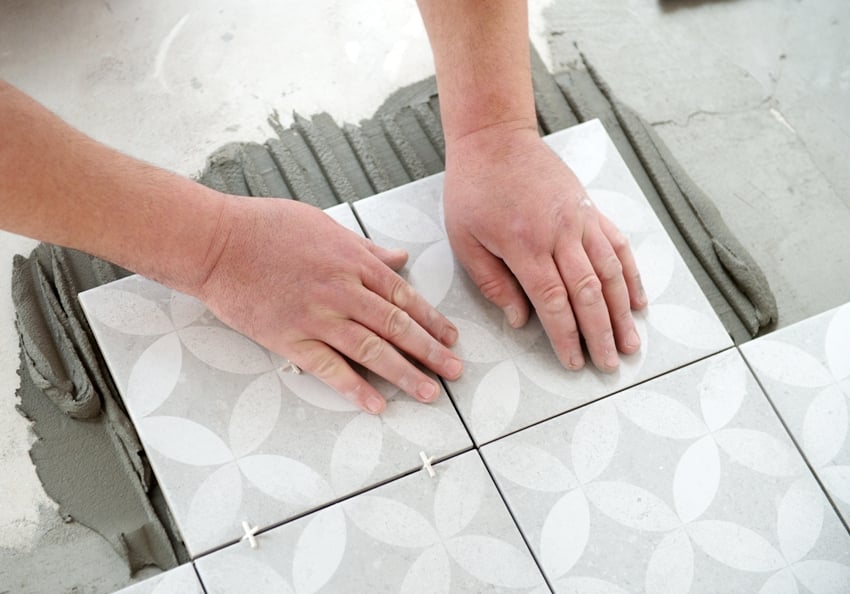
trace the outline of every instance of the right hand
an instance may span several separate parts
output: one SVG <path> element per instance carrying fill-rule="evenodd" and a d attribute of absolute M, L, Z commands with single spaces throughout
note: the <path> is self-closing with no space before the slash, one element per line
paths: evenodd
<path fill-rule="evenodd" d="M 440 395 L 440 386 L 402 355 L 407 354 L 444 378 L 455 379 L 463 372 L 460 360 L 447 348 L 457 341 L 457 329 L 409 286 L 395 271 L 406 263 L 407 255 L 403 250 L 383 249 L 343 227 L 315 207 L 289 200 L 227 197 L 219 237 L 205 281 L 194 292 L 220 320 L 315 376 L 366 411 L 378 415 L 386 406 L 385 398 L 350 366 L 345 357 L 364 366 L 422 402 L 432 402 Z"/>

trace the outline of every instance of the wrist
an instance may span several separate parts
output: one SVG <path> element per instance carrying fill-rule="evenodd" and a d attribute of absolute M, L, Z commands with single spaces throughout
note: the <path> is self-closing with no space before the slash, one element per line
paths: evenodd
<path fill-rule="evenodd" d="M 535 119 L 523 118 L 496 123 L 481 127 L 446 142 L 446 162 L 447 170 L 453 169 L 466 163 L 478 163 L 491 168 L 496 164 L 522 157 L 533 147 L 541 142 Z"/>

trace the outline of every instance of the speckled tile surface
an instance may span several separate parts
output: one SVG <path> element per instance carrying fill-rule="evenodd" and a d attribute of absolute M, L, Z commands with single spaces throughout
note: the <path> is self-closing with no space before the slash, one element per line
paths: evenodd
<path fill-rule="evenodd" d="M 117 594 L 205 594 L 198 578 L 193 565 L 189 563 L 180 566 L 120 590 Z"/>
<path fill-rule="evenodd" d="M 540 573 L 500 497 L 477 452 L 471 451 L 433 466 L 436 476 L 432 479 L 424 470 L 257 536 L 257 549 L 253 549 L 244 541 L 199 559 L 196 566 L 208 593 L 267 592 L 291 593 L 314 592 L 425 593 L 512 592 L 547 591 Z"/>
<path fill-rule="evenodd" d="M 189 551 L 194 556 L 236 540 L 241 533 L 241 520 L 268 527 L 419 467 L 419 451 L 440 457 L 471 447 L 471 441 L 449 399 L 444 396 L 433 405 L 423 406 L 374 377 L 373 382 L 389 400 L 386 412 L 379 417 L 368 415 L 307 374 L 295 375 L 281 371 L 282 360 L 220 323 L 200 302 L 144 278 L 133 276 L 82 294 L 81 301 Z M 347 204 L 331 213 L 342 222 L 354 220 Z"/>
<path fill-rule="evenodd" d="M 850 303 L 839 307 L 740 346 L 742 351 L 768 395 L 838 508 L 846 523 L 850 524 L 850 415 L 847 410 L 850 396 Z"/>
<path fill-rule="evenodd" d="M 599 121 L 594 120 L 546 137 L 547 142 L 568 163 L 587 188 L 592 201 L 628 235 L 640 268 L 650 305 L 647 311 L 635 314 L 643 346 L 638 354 L 622 358 L 621 370 L 608 376 L 590 368 L 570 373 L 560 366 L 536 317 L 523 329 L 513 330 L 504 322 L 502 312 L 483 298 L 452 255 L 442 222 L 442 175 L 433 176 L 358 202 L 353 205 L 369 236 L 379 244 L 407 249 L 412 254 L 405 273 L 412 285 L 458 326 L 461 338 L 456 350 L 465 362 L 466 371 L 461 379 L 450 384 L 450 391 L 477 444 L 483 443 L 731 346 L 730 339 L 644 197 Z"/>
<path fill-rule="evenodd" d="M 482 447 L 481 453 L 556 592 L 640 592 L 672 594 L 690 592 L 850 592 L 850 538 L 738 352 L 730 350 Z"/>

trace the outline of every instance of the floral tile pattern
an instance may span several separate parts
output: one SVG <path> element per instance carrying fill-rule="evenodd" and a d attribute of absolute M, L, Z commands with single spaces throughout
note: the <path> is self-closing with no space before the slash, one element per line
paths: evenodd
<path fill-rule="evenodd" d="M 556 593 L 611 593 L 758 592 L 764 594 L 850 592 L 850 537 L 736 350 L 731 350 L 487 445 L 480 450 Z"/>
<path fill-rule="evenodd" d="M 436 476 L 432 478 L 423 470 L 257 536 L 256 550 L 242 542 L 200 558 L 196 563 L 206 590 L 211 594 L 230 592 L 268 592 L 299 594 L 320 592 L 419 593 L 439 594 L 454 592 L 527 592 L 545 588 L 544 581 L 477 452 L 470 452 L 434 465 Z"/>
<path fill-rule="evenodd" d="M 615 375 L 602 374 L 589 367 L 579 372 L 568 372 L 560 366 L 536 317 L 521 330 L 513 330 L 504 321 L 502 312 L 484 300 L 452 255 L 443 224 L 441 197 L 442 175 L 436 175 L 355 203 L 354 208 L 370 237 L 381 245 L 406 248 L 412 255 L 406 271 L 409 282 L 458 326 L 461 338 L 456 350 L 467 366 L 463 377 L 448 387 L 475 440 L 481 444 L 731 346 L 731 340 L 680 257 L 599 121 L 594 120 L 547 137 L 547 142 L 568 163 L 586 187 L 593 202 L 628 235 L 642 274 L 650 305 L 647 311 L 636 315 L 643 346 L 638 354 L 622 358 L 621 368 Z"/>
<path fill-rule="evenodd" d="M 117 594 L 205 594 L 195 571 L 194 566 L 190 564 L 185 564 L 120 590 Z"/>
<path fill-rule="evenodd" d="M 370 380 L 388 399 L 387 411 L 379 417 L 368 415 L 309 375 L 283 372 L 281 359 L 219 322 L 200 302 L 137 275 L 81 294 L 81 302 L 192 557 L 240 538 L 242 520 L 266 528 L 419 467 L 421 450 L 439 458 L 470 448 L 471 441 L 447 396 L 428 406 L 422 406 L 377 377 Z M 338 216 L 350 207 L 342 206 L 333 213 Z"/>
<path fill-rule="evenodd" d="M 777 331 L 741 346 L 741 350 L 752 367 L 769 397 L 833 500 L 846 523 L 850 524 L 850 415 L 847 408 L 850 397 L 850 302 L 840 307 Z"/>

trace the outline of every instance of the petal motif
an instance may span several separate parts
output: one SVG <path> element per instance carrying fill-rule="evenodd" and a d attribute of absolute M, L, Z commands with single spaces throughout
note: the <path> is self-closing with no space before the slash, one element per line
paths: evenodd
<path fill-rule="evenodd" d="M 158 339 L 146 349 L 132 367 L 127 384 L 127 394 L 128 406 L 134 419 L 149 415 L 162 405 L 171 395 L 179 380 L 182 367 L 182 347 L 176 334 L 170 333 Z"/>
<path fill-rule="evenodd" d="M 830 386 L 819 393 L 810 403 L 803 420 L 802 439 L 805 452 L 814 467 L 818 468 L 831 462 L 840 451 L 846 440 L 848 431 L 848 412 L 847 399 L 841 391 L 834 386 Z"/>
<path fill-rule="evenodd" d="M 149 594 L 202 594 L 203 592 L 196 576 L 194 569 L 190 566 L 179 566 L 160 575 L 161 577 Z"/>
<path fill-rule="evenodd" d="M 454 459 L 439 475 L 439 480 L 434 497 L 434 514 L 437 531 L 443 539 L 450 538 L 465 529 L 479 511 L 486 487 L 490 480 L 485 473 L 477 454 Z"/>
<path fill-rule="evenodd" d="M 449 558 L 444 548 L 440 545 L 433 545 L 423 551 L 410 567 L 406 574 L 400 590 L 400 594 L 449 594 L 451 590 L 451 567 Z"/>
<path fill-rule="evenodd" d="M 578 483 L 574 476 L 560 460 L 552 454 L 538 446 L 523 443 L 516 440 L 500 440 L 483 447 L 482 452 L 489 465 L 495 473 L 514 483 L 527 489 L 545 492 L 563 492 L 577 487 Z"/>
<path fill-rule="evenodd" d="M 616 399 L 617 408 L 631 422 L 652 434 L 673 439 L 692 439 L 706 434 L 708 430 L 704 423 L 686 406 L 679 400 L 658 392 L 642 389 L 626 391 Z"/>
<path fill-rule="evenodd" d="M 251 382 L 243 391 L 238 398 L 231 414 L 228 435 L 231 449 L 236 457 L 245 456 L 261 445 L 270 435 L 277 423 L 281 408 L 280 385 L 274 373 L 266 373 Z"/>
<path fill-rule="evenodd" d="M 106 326 L 124 334 L 149 336 L 165 334 L 174 330 L 171 320 L 162 310 L 158 304 L 136 293 L 119 289 L 103 289 L 103 290 L 85 293 L 82 299 L 87 313 Z"/>
<path fill-rule="evenodd" d="M 734 462 L 758 472 L 772 476 L 794 476 L 804 471 L 805 467 L 798 451 L 789 443 L 761 431 L 739 428 L 728 428 L 713 434 L 718 444 Z"/>
<path fill-rule="evenodd" d="M 137 421 L 137 425 L 146 445 L 166 457 L 186 465 L 203 466 L 224 464 L 234 460 L 231 451 L 221 438 L 204 426 L 184 418 L 169 416 L 150 416 Z"/>
<path fill-rule="evenodd" d="M 770 339 L 760 339 L 742 349 L 746 357 L 759 373 L 779 382 L 798 387 L 814 388 L 828 386 L 832 381 L 831 374 L 817 359 L 807 352 L 796 346 Z"/>
<path fill-rule="evenodd" d="M 598 188 L 588 188 L 588 195 L 597 208 L 624 233 L 630 234 L 646 230 L 646 211 L 636 200 L 622 193 Z"/>
<path fill-rule="evenodd" d="M 850 377 L 850 304 L 846 304 L 838 309 L 828 326 L 825 339 L 825 347 L 827 364 L 834 378 L 839 381 Z"/>
<path fill-rule="evenodd" d="M 763 585 L 758 594 L 798 594 L 799 592 L 797 581 L 790 568 L 785 568 L 771 576 Z"/>
<path fill-rule="evenodd" d="M 747 393 L 747 381 L 750 375 L 742 359 L 736 353 L 717 357 L 699 384 L 700 405 L 705 422 L 711 431 L 717 431 L 726 425 L 735 417 Z"/>
<path fill-rule="evenodd" d="M 673 531 L 664 537 L 653 552 L 648 564 L 645 579 L 645 590 L 647 594 L 685 594 L 691 591 L 694 573 L 694 558 L 692 545 L 686 532 L 682 528 Z"/>
<path fill-rule="evenodd" d="M 369 479 L 380 461 L 383 442 L 383 426 L 379 417 L 364 412 L 353 417 L 337 436 L 331 456 L 330 469 L 331 483 L 337 495 L 344 495 L 357 490 Z"/>
<path fill-rule="evenodd" d="M 589 577 L 578 576 L 558 579 L 553 584 L 554 589 L 557 594 L 629 594 L 626 590 L 610 582 L 601 579 Z"/>
<path fill-rule="evenodd" d="M 763 537 L 746 527 L 726 521 L 701 521 L 688 525 L 687 531 L 696 544 L 707 554 L 723 564 L 742 571 L 759 572 L 775 571 L 785 566 L 785 562 L 780 553 Z"/>
<path fill-rule="evenodd" d="M 448 292 L 454 277 L 455 259 L 447 239 L 435 243 L 428 247 L 418 256 L 411 266 L 407 279 L 411 286 L 433 307 L 437 307 L 443 300 Z"/>
<path fill-rule="evenodd" d="M 321 475 L 308 466 L 299 461 L 279 455 L 253 455 L 238 459 L 238 465 L 247 479 L 262 492 L 277 500 L 291 505 L 308 506 L 327 501 L 332 497 L 331 490 Z"/>
<path fill-rule="evenodd" d="M 337 412 L 355 412 L 360 411 L 358 406 L 313 376 L 306 373 L 297 374 L 279 372 L 278 376 L 283 385 L 293 394 L 306 403 L 321 409 Z"/>
<path fill-rule="evenodd" d="M 696 350 L 705 351 L 718 350 L 731 344 L 728 334 L 720 322 L 714 317 L 686 306 L 667 304 L 653 304 L 648 310 L 649 321 L 652 326 L 668 339 Z"/>
<path fill-rule="evenodd" d="M 841 465 L 823 467 L 817 471 L 830 495 L 837 498 L 850 505 L 850 466 Z"/>
<path fill-rule="evenodd" d="M 846 593 L 850 585 L 850 567 L 836 562 L 822 560 L 801 561 L 792 567 L 794 574 L 811 593 Z"/>
<path fill-rule="evenodd" d="M 652 234 L 643 241 L 635 251 L 634 256 L 640 272 L 643 286 L 649 303 L 654 303 L 666 290 L 673 279 L 675 268 L 675 248 L 665 233 L 659 232 Z"/>
<path fill-rule="evenodd" d="M 579 419 L 573 433 L 571 450 L 573 467 L 577 478 L 581 484 L 587 484 L 601 475 L 609 465 L 617 449 L 620 431 L 618 417 L 615 406 L 609 400 L 604 400 L 587 407 Z"/>
<path fill-rule="evenodd" d="M 682 522 L 687 523 L 696 519 L 701 516 L 713 501 L 719 486 L 721 470 L 719 454 L 715 443 L 711 436 L 704 436 L 688 447 L 677 465 L 673 482 L 673 491 L 676 510 Z"/>
<path fill-rule="evenodd" d="M 238 522 L 237 516 L 242 506 L 242 479 L 236 463 L 229 463 L 218 469 L 207 477 L 200 485 L 190 501 L 185 523 L 185 533 L 194 554 L 199 553 L 199 548 L 215 547 L 234 535 L 228 533 Z"/>
<path fill-rule="evenodd" d="M 385 411 L 381 416 L 385 424 L 397 434 L 410 442 L 427 449 L 429 453 L 444 452 L 460 441 L 469 442 L 457 418 L 434 406 L 428 406 L 412 400 L 395 400 L 388 403 Z"/>
<path fill-rule="evenodd" d="M 266 563 L 256 559 L 252 551 L 245 553 L 240 552 L 232 555 L 206 557 L 196 562 L 208 594 L 226 594 L 232 592 L 270 593 L 281 594 L 297 594 L 284 578 Z"/>
<path fill-rule="evenodd" d="M 346 548 L 346 520 L 342 511 L 337 505 L 318 512 L 310 519 L 296 542 L 293 555 L 292 576 L 293 584 L 297 594 L 313 594 L 323 588 L 332 578 L 342 561 Z"/>
<path fill-rule="evenodd" d="M 514 329 L 509 326 L 502 315 L 498 318 L 501 325 L 494 331 L 468 319 L 449 316 L 450 321 L 454 323 L 459 332 L 460 338 L 454 349 L 457 355 L 463 360 L 476 363 L 497 363 L 525 352 L 533 345 L 543 333 L 543 328 L 536 316 L 532 316 L 524 327 L 519 329 Z"/>
<path fill-rule="evenodd" d="M 570 168 L 584 186 L 590 185 L 599 174 L 607 158 L 607 137 L 602 133 L 589 127 L 585 130 L 579 129 L 572 129 L 568 144 L 557 150 L 559 156 Z"/>
<path fill-rule="evenodd" d="M 345 511 L 358 528 L 377 541 L 396 547 L 407 548 L 415 548 L 428 547 L 439 542 L 439 537 L 429 522 L 422 514 L 405 504 L 389 498 L 375 495 L 361 495 L 343 504 Z"/>
<path fill-rule="evenodd" d="M 204 303 L 195 298 L 177 291 L 172 291 L 169 306 L 172 321 L 175 328 L 179 329 L 191 324 L 208 311 Z"/>
<path fill-rule="evenodd" d="M 780 548 L 788 563 L 794 563 L 803 559 L 812 549 L 820 537 L 824 516 L 824 502 L 820 491 L 815 482 L 807 474 L 793 483 L 778 504 L 777 531 Z"/>
<path fill-rule="evenodd" d="M 557 578 L 567 574 L 584 553 L 590 534 L 590 515 L 588 503 L 583 492 L 579 489 L 575 489 L 562 496 L 549 511 L 543 523 L 540 539 L 540 560 L 545 573 L 551 578 Z"/>
<path fill-rule="evenodd" d="M 210 367 L 231 373 L 240 374 L 257 374 L 273 370 L 268 353 L 261 347 L 246 337 L 231 329 L 217 326 L 189 326 L 178 331 L 181 339 L 187 348 L 199 359 Z"/>
<path fill-rule="evenodd" d="M 491 536 L 481 535 L 454 536 L 445 546 L 452 557 L 463 569 L 482 582 L 506 588 L 526 588 L 538 585 L 543 579 L 529 552 L 525 549 L 520 549 L 506 542 Z"/>
<path fill-rule="evenodd" d="M 680 526 L 680 522 L 676 515 L 665 502 L 650 492 L 640 487 L 628 483 L 617 481 L 598 481 L 585 486 L 585 493 L 592 503 L 604 514 L 625 526 L 633 529 L 657 532 L 663 532 L 672 530 Z"/>
<path fill-rule="evenodd" d="M 404 243 L 418 243 L 429 244 L 446 238 L 441 228 L 432 218 L 429 214 L 402 200 L 385 200 L 380 203 L 381 209 L 380 213 L 375 212 L 373 216 L 368 217 L 367 231 L 375 230 L 382 235 Z M 372 210 L 369 204 L 355 206 L 355 210 L 360 211 L 367 209 Z"/>
<path fill-rule="evenodd" d="M 512 361 L 508 360 L 494 366 L 482 379 L 475 390 L 470 413 L 470 424 L 479 443 L 500 437 L 513 419 L 519 406 L 520 396 L 520 388 L 519 375 L 516 367 Z"/>

